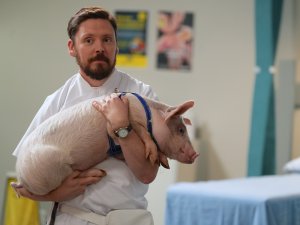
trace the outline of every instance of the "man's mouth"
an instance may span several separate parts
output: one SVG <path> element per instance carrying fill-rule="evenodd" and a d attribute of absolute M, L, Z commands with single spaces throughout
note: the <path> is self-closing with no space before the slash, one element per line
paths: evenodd
<path fill-rule="evenodd" d="M 92 62 L 104 62 L 109 63 L 109 59 L 106 57 L 102 55 L 98 55 L 95 57 L 90 59 L 89 61 Z"/>

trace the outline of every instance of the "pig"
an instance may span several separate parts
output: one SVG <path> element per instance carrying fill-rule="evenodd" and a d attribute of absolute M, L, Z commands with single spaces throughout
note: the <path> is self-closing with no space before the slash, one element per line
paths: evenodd
<path fill-rule="evenodd" d="M 18 182 L 29 191 L 38 195 L 43 195 L 48 193 L 58 187 L 67 176 L 74 170 L 78 170 L 82 171 L 93 167 L 104 160 L 108 157 L 107 151 L 109 147 L 108 134 L 115 139 L 114 132 L 108 129 L 107 122 L 103 114 L 99 112 L 93 104 L 95 101 L 99 102 L 100 98 L 95 98 L 77 104 L 58 113 L 50 117 L 38 126 L 25 140 L 22 145 L 20 154 L 17 158 L 16 167 Z M 153 163 L 159 163 L 167 168 L 169 167 L 167 158 L 178 160 L 179 162 L 191 164 L 199 155 L 193 148 L 187 133 L 185 124 L 191 125 L 190 119 L 180 116 L 194 105 L 194 101 L 187 101 L 182 104 L 175 107 L 144 97 L 142 97 L 147 103 L 150 109 L 152 115 L 153 131 L 153 135 L 157 142 L 159 150 L 147 130 L 147 120 L 145 111 L 143 106 L 137 97 L 130 93 L 126 93 L 129 104 L 129 119 L 130 123 L 145 145 L 145 156 Z"/>

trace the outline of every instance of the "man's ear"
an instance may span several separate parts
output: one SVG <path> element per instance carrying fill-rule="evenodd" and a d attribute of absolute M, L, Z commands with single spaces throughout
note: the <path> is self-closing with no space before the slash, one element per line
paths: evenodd
<path fill-rule="evenodd" d="M 74 46 L 74 42 L 70 39 L 68 41 L 68 45 L 69 53 L 71 56 L 76 57 L 76 51 Z"/>

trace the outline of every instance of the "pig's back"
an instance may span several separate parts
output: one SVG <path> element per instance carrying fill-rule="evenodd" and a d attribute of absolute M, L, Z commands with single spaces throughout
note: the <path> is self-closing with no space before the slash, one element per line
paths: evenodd
<path fill-rule="evenodd" d="M 99 156 L 100 150 L 104 149 L 107 150 L 108 142 L 107 144 L 106 122 L 102 114 L 92 107 L 92 100 L 89 100 L 75 105 L 56 114 L 49 118 L 35 130 L 37 134 L 32 136 L 35 140 L 36 135 L 40 137 L 39 141 L 47 145 L 55 143 L 64 152 L 70 155 L 73 160 L 72 165 L 76 169 L 86 169 L 91 167 L 87 165 L 93 164 L 94 165 L 103 160 L 106 155 L 106 151 L 100 151 L 105 153 Z M 82 165 L 79 168 L 78 164 Z"/>
<path fill-rule="evenodd" d="M 92 106 L 91 101 L 86 101 L 58 113 L 50 117 L 37 127 L 26 139 L 23 143 L 22 150 L 18 156 L 16 168 L 19 180 L 23 183 L 26 188 L 36 194 L 43 194 L 47 193 L 59 185 L 64 178 L 72 172 L 72 169 L 84 170 L 95 165 L 106 158 L 107 144 L 106 123 L 101 113 L 97 112 Z"/>

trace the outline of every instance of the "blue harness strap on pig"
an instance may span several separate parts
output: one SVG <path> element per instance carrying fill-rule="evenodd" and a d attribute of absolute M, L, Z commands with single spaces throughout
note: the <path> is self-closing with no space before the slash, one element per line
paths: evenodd
<path fill-rule="evenodd" d="M 136 93 L 131 93 L 137 97 L 143 106 L 146 114 L 147 122 L 147 129 L 150 134 L 152 139 L 156 145 L 158 150 L 160 150 L 158 143 L 153 134 L 152 129 L 152 118 L 151 111 L 147 103 L 144 99 L 144 98 L 140 96 L 140 95 Z"/>
<path fill-rule="evenodd" d="M 152 139 L 156 145 L 158 150 L 159 150 L 159 146 L 153 134 L 152 129 L 152 118 L 151 111 L 147 103 L 144 99 L 143 97 L 136 93 L 130 93 L 132 94 L 135 96 L 136 96 L 143 106 L 146 114 L 147 122 L 147 129 Z M 113 156 L 123 153 L 120 145 L 116 145 L 113 139 L 108 135 L 109 145 L 109 150 L 107 151 L 108 155 Z M 126 92 L 122 92 L 119 96 L 120 97 L 126 95 Z"/>

